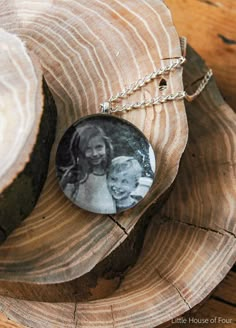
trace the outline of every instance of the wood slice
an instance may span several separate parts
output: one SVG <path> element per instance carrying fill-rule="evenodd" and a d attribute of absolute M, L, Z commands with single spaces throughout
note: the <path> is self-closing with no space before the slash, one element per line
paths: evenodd
<path fill-rule="evenodd" d="M 150 215 L 146 215 L 141 218 L 125 241 L 108 256 L 95 266 L 91 271 L 80 277 L 71 281 L 54 284 L 40 284 L 9 281 L 0 281 L 0 295 L 25 300 L 45 302 L 75 302 L 92 300 L 111 295 L 119 286 L 124 278 L 125 274 L 136 262 L 143 244 L 144 237 L 147 226 L 150 220 Z"/>
<path fill-rule="evenodd" d="M 6 317 L 6 316 L 1 313 L 0 314 L 0 318 L 1 328 L 22 328 L 23 326 L 13 322 Z"/>
<path fill-rule="evenodd" d="M 58 120 L 56 140 L 52 152 L 48 178 L 39 202 L 33 212 L 0 248 L 0 280 L 42 283 L 59 283 L 74 279 L 87 273 L 106 257 L 125 240 L 141 217 L 152 204 L 157 202 L 174 181 L 179 166 L 179 162 L 186 145 L 188 130 L 185 110 L 183 101 L 175 102 L 122 114 L 121 116 L 131 122 L 143 131 L 155 150 L 157 166 L 157 174 L 151 191 L 140 205 L 117 216 L 96 215 L 77 208 L 62 194 L 55 177 L 54 158 L 59 139 L 72 122 L 85 115 L 100 112 L 99 104 L 128 85 L 161 66 L 169 64 L 182 55 L 179 39 L 172 23 L 170 13 L 161 0 L 151 0 L 134 3 L 130 1 L 65 1 L 57 0 L 52 2 L 22 1 L 16 3 L 5 1 L 0 1 L 0 26 L 10 32 L 17 34 L 38 57 L 42 65 L 45 78 L 55 97 L 58 111 Z M 129 102 L 135 102 L 143 98 L 147 99 L 161 93 L 159 87 L 160 79 L 147 85 L 129 98 Z M 182 69 L 176 69 L 166 77 L 167 85 L 166 93 L 173 93 L 183 90 L 182 79 Z"/>
<path fill-rule="evenodd" d="M 190 136 L 173 191 L 166 204 L 157 215 L 153 217 L 146 235 L 143 249 L 135 267 L 128 272 L 120 287 L 112 296 L 95 301 L 87 302 L 48 303 L 24 301 L 1 296 L 1 302 L 2 310 L 8 317 L 31 327 L 99 327 L 155 327 L 161 324 L 167 323 L 189 310 L 206 298 L 225 276 L 235 261 L 236 257 L 235 216 L 234 200 L 235 196 L 234 184 L 235 178 L 235 154 L 233 146 L 235 139 L 235 115 L 231 109 L 223 100 L 212 77 L 208 86 L 198 98 L 192 103 L 187 105 L 188 109 L 187 113 L 190 130 Z M 195 88 L 207 69 L 200 57 L 189 48 L 187 53 L 188 63 L 185 68 L 185 84 L 188 89 Z"/>
<path fill-rule="evenodd" d="M 194 309 L 188 312 L 184 317 L 173 320 L 173 324 L 171 327 L 175 328 L 179 328 L 183 325 L 188 328 L 192 328 L 194 324 L 201 328 L 212 325 L 217 328 L 234 328 L 235 326 L 236 315 L 235 311 L 236 299 L 236 275 L 235 266 L 234 266 L 224 280 L 223 280 L 206 303 L 205 301 L 197 311 Z"/>
<path fill-rule="evenodd" d="M 1 76 L 0 82 L 1 94 L 0 131 L 0 156 L 1 160 L 0 171 L 0 241 L 3 241 L 6 237 L 33 209 L 41 191 L 47 174 L 50 150 L 54 139 L 56 123 L 56 112 L 54 102 L 45 82 L 43 87 L 42 72 L 39 63 L 35 57 L 29 56 L 22 41 L 17 37 L 1 29 L 0 30 L 0 54 Z"/>
<path fill-rule="evenodd" d="M 222 1 L 208 0 L 193 1 L 191 0 L 180 1 L 172 0 L 165 0 L 166 5 L 170 8 L 176 28 L 179 34 L 187 37 L 189 44 L 197 51 L 200 56 L 206 60 L 206 64 L 214 70 L 215 74 L 215 78 L 218 86 L 224 96 L 225 101 L 235 110 L 236 97 L 235 88 L 236 81 L 235 68 L 236 44 L 235 32 L 236 26 L 236 19 L 235 0 L 220 0 Z"/>

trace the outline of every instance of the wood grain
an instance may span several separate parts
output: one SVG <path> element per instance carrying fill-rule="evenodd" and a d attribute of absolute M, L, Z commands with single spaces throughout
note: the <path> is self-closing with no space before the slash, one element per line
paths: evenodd
<path fill-rule="evenodd" d="M 235 288 L 236 284 L 236 280 L 235 267 L 234 267 L 222 282 L 216 289 L 212 296 L 201 307 L 196 310 L 189 311 L 184 317 L 173 320 L 171 327 L 176 328 L 184 327 L 189 328 L 196 324 L 200 328 L 211 326 L 218 328 L 236 328 L 236 316 L 235 312 L 236 298 L 235 299 L 236 292 Z"/>
<path fill-rule="evenodd" d="M 0 62 L 1 76 L 0 80 L 1 98 L 0 123 L 0 159 L 1 157 L 0 169 L 0 242 L 4 241 L 7 236 L 15 228 L 19 225 L 22 220 L 30 214 L 36 203 L 41 191 L 46 178 L 51 147 L 54 139 L 56 122 L 56 113 L 55 104 L 46 84 L 43 80 L 41 67 L 37 58 L 32 54 L 28 53 L 23 42 L 17 37 L 0 28 Z"/>
<path fill-rule="evenodd" d="M 7 318 L 4 314 L 0 313 L 0 318 L 1 328 L 22 328 L 23 326 L 16 323 L 15 323 Z"/>
<path fill-rule="evenodd" d="M 236 27 L 236 8 L 234 0 L 223 0 L 219 1 L 215 0 L 208 1 L 204 0 L 187 0 L 183 1 L 165 0 L 166 5 L 168 6 L 172 13 L 173 20 L 179 35 L 183 35 L 187 37 L 189 44 L 206 60 L 206 64 L 213 69 L 214 75 L 218 86 L 224 96 L 225 101 L 235 110 L 236 97 L 235 92 L 236 78 L 234 73 L 235 69 L 236 41 L 235 31 Z"/>
<path fill-rule="evenodd" d="M 187 313 L 185 316 L 176 318 L 172 320 L 172 324 L 165 325 L 161 325 L 161 327 L 165 327 L 170 326 L 174 328 L 182 328 L 180 327 L 192 328 L 195 323 L 193 322 L 197 322 L 197 327 L 203 328 L 209 326 L 213 326 L 216 328 L 235 328 L 236 326 L 235 306 L 236 302 L 235 296 L 236 294 L 235 285 L 236 287 L 236 276 L 235 269 L 230 271 L 230 272 L 217 288 L 211 297 L 200 307 L 195 308 Z M 26 326 L 16 324 L 16 323 L 11 320 L 7 319 L 6 315 L 0 314 L 0 319 L 1 327 L 6 328 L 25 328 Z M 204 319 L 211 321 L 212 319 L 212 323 L 208 324 L 199 322 Z"/>
<path fill-rule="evenodd" d="M 42 72 L 39 63 L 35 60 L 33 63 L 22 41 L 17 37 L 0 28 L 1 53 L 0 51 L 1 59 L 1 90 L 2 94 L 1 105 L 2 109 L 1 114 L 1 122 L 0 131 L 1 141 L 0 155 L 2 159 L 0 169 L 0 191 L 4 190 L 12 181 L 15 177 L 12 172 L 16 163 L 17 169 L 22 171 L 32 149 L 28 149 L 36 142 L 36 138 L 43 110 L 43 100 L 41 94 L 41 86 L 39 82 L 42 80 Z M 12 113 L 12 108 L 15 108 L 15 114 Z M 26 141 L 30 138 L 30 142 Z"/>
<path fill-rule="evenodd" d="M 151 143 L 155 151 L 158 168 L 155 182 L 150 193 L 140 205 L 113 218 L 89 213 L 75 207 L 64 197 L 56 181 L 54 163 L 55 152 L 59 139 L 70 124 L 82 116 L 98 112 L 100 103 L 139 78 L 159 67 L 169 63 L 181 55 L 179 39 L 172 23 L 170 14 L 162 1 L 140 1 L 139 6 L 129 1 L 74 1 L 44 1 L 30 1 L 10 2 L 1 0 L 0 5 L 0 26 L 10 32 L 18 35 L 40 60 L 46 80 L 54 95 L 58 111 L 58 120 L 56 140 L 52 151 L 48 178 L 42 194 L 34 211 L 0 248 L 0 279 L 16 281 L 42 283 L 58 283 L 77 278 L 90 270 L 125 240 L 141 216 L 171 185 L 177 173 L 180 159 L 186 145 L 188 130 L 184 105 L 181 101 L 122 114 L 122 117 L 130 121 L 142 130 Z M 167 80 L 168 86 L 167 93 L 183 90 L 182 79 L 182 68 L 172 72 Z M 129 97 L 130 102 L 154 96 L 159 91 L 158 80 Z"/>
<path fill-rule="evenodd" d="M 181 193 L 181 201 L 176 193 L 176 201 L 172 198 L 171 203 L 174 208 L 170 209 L 169 202 L 165 208 L 169 214 L 183 214 L 179 217 L 168 217 L 163 209 L 161 221 L 153 221 L 147 237 L 152 236 L 150 242 L 146 239 L 145 247 L 137 265 L 126 277 L 124 283 L 117 292 L 116 297 L 98 301 L 94 303 L 82 304 L 35 304 L 10 299 L 2 298 L 2 309 L 10 317 L 25 323 L 32 327 L 84 327 L 93 327 L 96 321 L 96 327 L 116 327 L 120 326 L 133 327 L 146 327 L 153 327 L 165 322 L 171 323 L 171 318 L 180 315 L 189 308 L 185 301 L 190 302 L 190 307 L 202 297 L 207 294 L 220 282 L 235 260 L 235 235 L 233 215 L 233 209 L 230 220 L 229 209 L 232 204 L 229 196 L 223 197 L 218 189 L 214 175 L 217 170 L 218 154 L 215 159 L 212 153 L 208 154 L 212 144 L 218 149 L 217 155 L 221 149 L 231 153 L 229 143 L 225 142 L 227 133 L 230 141 L 232 136 L 226 124 L 230 117 L 235 121 L 232 111 L 224 102 L 216 91 L 218 97 L 206 96 L 206 90 L 203 99 L 208 99 L 209 103 L 195 107 L 194 112 L 198 112 L 198 116 L 191 115 L 191 105 L 188 110 L 188 117 L 191 129 L 197 125 L 191 134 L 191 143 L 189 144 L 180 169 L 181 181 L 177 180 L 178 189 Z M 225 290 L 230 303 L 234 302 L 235 275 L 229 280 L 231 272 L 215 292 L 218 299 L 211 298 L 194 316 L 200 318 L 220 316 L 227 319 L 234 318 L 235 308 L 228 304 L 223 305 L 219 298 L 225 298 Z M 184 15 L 178 24 L 189 24 L 184 34 L 188 33 L 194 40 L 194 35 L 199 35 L 195 43 L 195 47 L 202 45 L 207 35 L 198 34 L 198 28 L 192 29 L 195 5 L 206 9 L 197 19 L 202 18 L 202 25 L 218 23 L 212 14 L 207 20 L 203 18 L 212 7 L 205 1 L 185 1 L 177 5 L 173 14 Z M 206 220 L 201 218 L 201 209 L 209 207 L 209 199 L 205 197 L 204 185 L 213 192 L 210 201 L 216 204 L 219 196 L 222 206 L 219 213 L 215 211 L 214 216 L 218 225 L 219 231 L 214 231 L 215 225 L 208 210 L 203 210 L 202 214 L 207 215 Z M 215 165 L 199 165 L 199 171 L 202 167 L 210 173 L 202 181 L 192 178 L 192 165 L 196 171 L 193 153 L 200 164 L 206 155 L 207 161 Z M 215 66 L 214 71 L 218 82 L 230 85 L 234 77 L 227 74 L 227 69 L 221 71 L 221 66 Z M 205 57 L 210 67 L 214 56 L 209 56 L 207 49 L 215 45 L 211 39 L 216 34 L 212 33 L 206 48 L 199 49 L 205 52 Z M 228 187 L 234 186 L 229 176 L 235 177 L 229 167 L 231 162 L 226 164 Z M 225 18 L 221 26 L 225 30 L 229 29 L 225 23 L 229 10 L 218 9 Z M 234 327 L 235 323 L 223 325 L 219 321 L 214 327 L 221 328 Z M 191 74 L 186 74 L 185 86 L 190 87 L 192 82 Z M 233 1 L 223 0 L 220 4 L 233 6 Z M 189 205 L 191 209 L 188 214 L 193 215 L 192 219 L 184 214 Z M 188 3 L 187 15 L 182 6 L 183 3 Z M 169 249 L 170 245 L 175 256 L 169 257 Z M 195 292 L 195 286 L 190 282 L 197 283 L 199 293 Z M 189 181 L 194 194 L 189 193 L 188 186 Z M 209 270 L 203 265 L 208 258 Z M 194 203 L 197 210 L 197 218 L 193 209 Z M 223 65 L 231 65 L 232 61 L 226 61 Z M 188 239 L 192 247 L 184 245 Z M 156 257 L 158 262 L 157 273 L 153 273 L 156 269 Z M 234 89 L 232 90 L 230 99 L 234 98 Z M 150 261 L 145 255 L 150 251 Z M 175 327 L 183 327 L 183 324 L 175 324 Z M 201 228 L 194 225 L 196 222 L 201 224 Z M 183 270 L 183 259 L 187 270 Z M 201 136 L 197 133 L 200 125 Z M 196 147 L 197 152 L 189 152 Z M 146 297 L 149 302 L 141 302 Z M 134 320 L 126 325 L 126 320 Z M 44 317 L 48 310 L 50 316 Z M 152 252 L 157 255 L 153 260 Z M 191 322 L 188 327 L 194 327 Z M 202 98 L 198 98 L 201 105 Z M 173 6 L 177 3 L 172 0 Z M 194 274 L 196 269 L 199 275 Z M 189 279 L 188 285 L 185 277 Z M 219 116 L 213 117 L 218 112 Z M 219 117 L 222 127 L 218 122 Z M 159 264 L 163 271 L 160 272 Z M 209 129 L 206 123 L 210 123 Z M 170 307 L 166 306 L 169 301 Z M 194 67 L 199 64 L 195 62 Z M 204 252 L 204 245 L 207 246 Z M 146 261 L 148 265 L 146 270 Z"/>
<path fill-rule="evenodd" d="M 223 95 L 226 102 L 236 111 L 235 82 L 235 56 L 236 50 L 235 37 L 236 19 L 235 0 L 210 1 L 200 0 L 196 1 L 188 0 L 183 1 L 165 0 L 165 1 L 172 13 L 173 20 L 179 34 L 187 37 L 188 41 L 206 61 L 209 67 L 213 69 L 215 79 Z M 227 327 L 235 327 L 235 308 L 229 304 L 224 304 L 218 299 L 216 300 L 211 298 L 194 314 L 189 314 L 198 318 L 213 318 L 217 316 L 229 319 L 233 319 L 233 323 L 224 324 L 221 322 L 214 323 L 214 327 L 218 328 Z M 231 271 L 224 281 L 220 286 L 220 298 L 230 302 L 232 301 L 232 295 L 234 295 L 235 278 L 229 280 L 235 274 Z M 212 324 L 196 324 L 200 327 L 212 326 Z M 183 327 L 183 324 L 176 324 L 173 327 Z M 184 324 L 185 327 L 191 327 L 194 325 L 190 323 L 188 325 Z"/>
<path fill-rule="evenodd" d="M 216 87 L 214 79 L 195 102 L 188 105 L 188 119 L 190 130 L 190 137 L 181 164 L 173 191 L 165 206 L 152 219 L 146 235 L 143 249 L 134 268 L 128 272 L 119 288 L 109 297 L 90 302 L 66 303 L 50 303 L 24 301 L 0 296 L 3 311 L 11 318 L 31 327 L 80 327 L 155 327 L 159 325 L 169 323 L 191 309 L 204 300 L 223 279 L 235 261 L 236 255 L 236 247 L 234 211 L 235 184 L 227 183 L 227 188 L 221 188 L 219 193 L 219 186 L 228 181 L 235 181 L 235 172 L 231 169 L 235 159 L 234 151 L 225 140 L 235 140 L 235 115 L 229 106 L 225 104 Z M 207 69 L 198 55 L 189 48 L 186 56 L 191 59 L 185 67 L 185 84 L 194 88 L 198 82 L 198 75 L 202 76 Z M 230 162 L 224 163 L 224 174 L 219 175 L 219 169 L 222 165 L 220 154 L 224 152 Z M 214 221 L 209 213 L 209 206 L 213 210 Z M 198 178 L 198 174 L 202 177 L 203 172 L 204 179 Z M 221 203 L 221 210 L 216 204 Z M 214 151 L 208 150 L 214 147 Z"/>
<path fill-rule="evenodd" d="M 80 302 L 102 298 L 109 296 L 118 288 L 128 270 L 135 265 L 141 250 L 146 230 L 151 217 L 151 213 L 142 217 L 135 226 L 135 227 L 123 243 L 110 254 L 100 262 L 89 272 L 79 278 L 61 283 L 53 284 L 40 284 L 9 281 L 0 281 L 0 295 L 14 298 L 24 300 L 43 302 Z"/>

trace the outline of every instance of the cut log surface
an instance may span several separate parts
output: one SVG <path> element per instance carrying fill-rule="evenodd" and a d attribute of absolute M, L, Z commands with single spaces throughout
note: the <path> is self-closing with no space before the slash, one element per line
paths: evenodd
<path fill-rule="evenodd" d="M 235 311 L 236 299 L 236 276 L 235 265 L 226 277 L 216 289 L 208 301 L 203 304 L 200 308 L 189 311 L 184 317 L 173 320 L 173 325 L 170 327 L 177 328 L 183 327 L 183 321 L 184 323 L 184 327 L 191 328 L 196 325 L 201 328 L 208 326 L 213 326 L 216 328 L 235 328 L 236 324 L 236 315 Z"/>
<path fill-rule="evenodd" d="M 1 313 L 0 316 L 0 318 L 1 328 L 22 328 L 23 326 L 13 322 L 6 317 L 6 316 Z"/>
<path fill-rule="evenodd" d="M 63 195 L 56 180 L 54 164 L 55 152 L 61 136 L 72 123 L 84 115 L 98 113 L 102 102 L 147 74 L 164 65 L 168 65 L 181 56 L 180 41 L 171 20 L 170 13 L 162 1 L 156 0 L 134 2 L 130 1 L 63 1 L 0 1 L 0 27 L 11 33 L 16 34 L 40 60 L 45 78 L 55 98 L 58 112 L 58 120 L 56 140 L 52 152 L 48 178 L 38 203 L 32 214 L 14 231 L 0 248 L 0 280 L 42 283 L 57 283 L 72 280 L 87 273 L 119 246 L 128 236 L 140 218 L 153 203 L 157 202 L 160 197 L 170 187 L 176 176 L 180 159 L 186 145 L 188 130 L 186 115 L 183 101 L 171 102 L 162 105 L 121 114 L 122 118 L 126 119 L 138 127 L 150 141 L 156 154 L 157 172 L 151 191 L 138 206 L 114 217 L 89 213 L 76 207 Z M 160 78 L 131 95 L 127 102 L 136 102 L 143 98 L 147 99 L 161 94 L 159 87 Z M 182 77 L 182 67 L 166 75 L 167 85 L 166 94 L 183 90 Z"/>
<path fill-rule="evenodd" d="M 24 299 L 26 284 L 21 289 L 5 288 L 2 281 L 1 309 L 10 319 L 33 328 L 108 327 L 153 327 L 169 322 L 203 300 L 222 279 L 235 261 L 235 210 L 234 206 L 235 192 L 235 116 L 220 96 L 213 79 L 210 85 L 196 101 L 188 106 L 188 118 L 190 130 L 189 142 L 181 164 L 180 171 L 171 197 L 161 212 L 153 217 L 146 236 L 143 250 L 135 267 L 128 272 L 117 291 L 111 296 L 94 301 L 74 302 L 62 302 L 61 295 L 54 295 L 58 300 L 52 303 L 36 302 L 7 297 L 17 295 Z M 127 9 L 133 2 L 124 5 L 119 2 L 98 2 L 82 15 L 77 10 L 66 7 L 69 2 L 18 2 L 13 5 L 5 0 L 0 4 L 0 24 L 4 29 L 17 34 L 25 41 L 29 49 L 35 50 L 41 61 L 47 81 L 54 92 L 59 110 L 59 122 L 58 141 L 66 126 L 83 114 L 84 107 L 79 107 L 79 101 L 91 103 L 88 108 L 93 112 L 91 104 L 95 103 L 92 84 L 85 83 L 86 77 L 80 70 L 86 68 L 90 71 L 92 57 L 103 62 L 104 54 L 100 55 L 101 46 L 108 45 L 107 55 L 115 52 L 114 63 L 121 69 L 122 63 L 128 65 L 123 52 L 112 46 L 121 44 L 107 38 L 103 44 L 105 34 L 103 24 L 107 13 L 100 14 L 100 20 L 96 22 L 94 16 L 100 6 L 120 8 L 118 18 L 112 13 L 109 26 L 113 33 L 119 21 L 119 36 L 126 35 L 142 70 L 146 72 L 146 65 L 152 66 L 152 61 L 147 60 L 146 53 L 150 53 L 151 58 L 156 57 L 148 30 L 153 32 L 155 41 L 163 39 L 153 11 L 147 13 L 134 6 L 138 17 L 130 16 L 132 8 Z M 99 218 L 92 216 L 94 225 L 90 235 L 91 224 L 89 220 L 64 200 L 55 181 L 52 156 L 50 172 L 44 192 L 33 214 L 10 237 L 0 249 L 2 279 L 27 281 L 46 282 L 64 280 L 81 275 L 80 266 L 85 265 L 85 271 L 91 268 L 127 237 L 132 227 L 141 215 L 134 219 L 129 215 L 116 218 L 117 223 L 106 217 Z M 185 68 L 185 87 L 190 91 L 195 89 L 206 70 L 200 58 L 188 49 L 188 64 Z M 158 108 L 144 112 L 143 126 L 147 126 L 151 114 L 157 127 L 168 126 L 168 116 L 170 133 L 175 134 L 176 114 L 169 118 L 167 110 L 164 118 Z M 171 143 L 168 135 L 165 147 L 162 135 L 160 152 L 163 165 L 162 175 L 174 162 L 174 173 L 176 169 L 176 161 L 168 147 Z M 113 83 L 118 83 L 111 71 L 106 63 L 102 65 L 104 74 L 104 84 L 99 84 L 100 79 L 91 80 L 97 82 L 102 91 L 95 94 L 104 99 L 106 85 L 113 92 Z M 167 12 L 158 1 L 141 1 L 141 7 L 149 3 L 163 18 Z M 186 133 L 185 114 L 181 110 L 182 103 L 178 104 L 183 137 Z M 94 35 L 104 32 L 101 38 L 87 42 L 94 25 L 96 29 Z M 137 71 L 134 67 L 135 60 L 130 68 L 131 73 L 129 83 L 137 78 Z M 17 323 L 11 323 L 0 317 L 2 327 L 17 327 Z M 122 73 L 118 91 L 126 84 L 127 75 Z M 127 120 L 139 120 L 134 113 L 128 113 Z M 92 246 L 89 251 L 80 252 L 81 245 Z M 69 1 L 72 5 L 86 6 L 85 2 Z M 75 43 L 68 49 L 68 41 L 72 36 Z M 98 239 L 105 243 L 99 248 L 95 247 Z M 96 241 L 85 242 L 92 235 L 97 237 Z M 140 36 L 137 43 L 133 40 L 132 33 Z M 69 10 L 74 19 L 66 19 Z M 63 272 L 59 280 L 57 267 Z M 151 86 L 147 93 L 154 92 Z M 180 159 L 180 148 L 173 144 L 177 148 Z M 143 27 L 147 33 L 140 33 Z M 96 231 L 105 232 L 99 236 Z M 140 39 L 144 48 L 140 49 Z M 81 89 L 86 85 L 86 93 Z M 156 120 L 155 112 L 161 121 Z M 65 288 L 71 294 L 73 290 Z M 83 230 L 78 232 L 78 226 Z"/>
<path fill-rule="evenodd" d="M 192 328 L 195 326 L 202 328 L 210 326 L 214 326 L 214 328 L 235 328 L 236 316 L 235 312 L 236 296 L 236 267 L 234 266 L 224 280 L 220 284 L 216 289 L 212 295 L 199 309 L 199 305 L 193 309 L 185 314 L 185 316 L 176 318 L 172 320 L 171 328 L 182 328 L 180 327 Z M 4 314 L 0 314 L 0 318 L 1 328 L 26 328 L 26 326 L 21 325 L 8 319 Z M 160 327 L 165 327 L 170 326 L 169 324 L 165 324 Z M 207 319 L 209 323 L 206 323 Z"/>
<path fill-rule="evenodd" d="M 146 235 L 143 249 L 134 268 L 129 271 L 119 288 L 109 297 L 89 302 L 48 303 L 19 300 L 4 296 L 0 297 L 2 311 L 10 318 L 27 326 L 37 328 L 56 327 L 60 328 L 81 327 L 143 327 L 154 327 L 171 321 L 194 307 L 206 298 L 225 276 L 232 266 L 236 259 L 235 212 L 234 204 L 235 194 L 235 154 L 233 146 L 235 139 L 235 115 L 229 106 L 225 104 L 219 93 L 213 78 L 206 89 L 193 103 L 187 105 L 190 136 L 181 164 L 174 188 L 166 204 L 152 219 Z M 184 82 L 188 90 L 194 89 L 207 69 L 200 57 L 189 48 L 187 53 L 188 63 L 185 68 Z"/>
<path fill-rule="evenodd" d="M 212 68 L 214 72 L 216 81 L 219 88 L 224 96 L 225 101 L 236 111 L 236 95 L 235 90 L 236 80 L 235 67 L 236 45 L 235 28 L 236 30 L 236 19 L 235 0 L 195 0 L 197 1 L 189 0 L 182 1 L 170 0 L 164 0 L 171 11 L 174 23 L 179 34 L 187 37 L 189 44 L 197 51 L 200 56 L 206 60 L 206 64 Z"/>
<path fill-rule="evenodd" d="M 39 63 L 33 54 L 29 55 L 22 41 L 17 37 L 1 29 L 0 30 L 0 68 L 1 72 L 0 83 L 1 102 L 0 119 L 0 205 L 0 241 L 3 241 L 6 237 L 32 210 L 37 200 L 45 180 L 48 166 L 50 150 L 54 137 L 56 124 L 55 119 L 56 115 L 55 106 L 53 102 L 52 97 L 44 84 L 44 97 L 43 92 L 42 70 Z"/>
<path fill-rule="evenodd" d="M 127 270 L 135 264 L 142 246 L 147 226 L 150 220 L 150 216 L 146 215 L 141 218 L 125 241 L 108 256 L 94 267 L 90 272 L 74 280 L 62 283 L 52 284 L 40 284 L 9 281 L 0 281 L 0 295 L 7 296 L 19 299 L 34 301 L 49 302 L 78 302 L 97 299 L 111 295 L 119 286 L 124 277 Z"/>
<path fill-rule="evenodd" d="M 43 110 L 42 97 L 39 97 L 41 89 L 42 72 L 38 68 L 39 65 L 33 65 L 32 61 L 27 53 L 23 43 L 18 37 L 8 33 L 1 29 L 0 32 L 1 56 L 0 60 L 1 66 L 1 128 L 0 133 L 1 141 L 0 156 L 1 160 L 0 175 L 0 190 L 4 190 L 12 181 L 15 177 L 15 165 L 19 170 L 23 170 L 25 164 L 29 159 L 29 155 L 35 142 L 39 125 Z M 28 142 L 26 141 L 31 137 L 32 141 Z M 35 111 L 30 109 L 35 107 Z"/>

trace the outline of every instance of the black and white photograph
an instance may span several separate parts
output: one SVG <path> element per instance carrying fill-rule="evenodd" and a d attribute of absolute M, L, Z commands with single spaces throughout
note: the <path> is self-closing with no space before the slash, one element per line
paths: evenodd
<path fill-rule="evenodd" d="M 56 162 L 57 174 L 60 186 L 65 194 L 73 203 L 81 208 L 91 212 L 105 214 L 113 214 L 121 212 L 133 207 L 143 199 L 148 192 L 153 182 L 156 164 L 153 149 L 141 131 L 127 121 L 110 115 L 98 114 L 83 118 L 75 123 L 66 131 L 59 144 L 56 156 Z"/>

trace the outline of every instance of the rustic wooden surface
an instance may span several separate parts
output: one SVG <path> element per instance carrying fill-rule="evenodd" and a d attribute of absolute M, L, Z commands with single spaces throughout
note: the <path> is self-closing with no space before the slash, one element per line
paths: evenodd
<path fill-rule="evenodd" d="M 47 82 L 54 95 L 58 112 L 58 119 L 56 139 L 51 155 L 48 178 L 36 207 L 19 228 L 14 231 L 0 248 L 0 280 L 6 280 L 39 283 L 56 283 L 69 281 L 85 274 L 106 257 L 126 239 L 144 212 L 169 188 L 176 176 L 181 156 L 186 146 L 188 130 L 185 108 L 182 101 L 170 103 L 120 114 L 139 128 L 150 141 L 156 154 L 157 172 L 151 191 L 142 202 L 132 209 L 113 216 L 90 213 L 75 206 L 61 192 L 55 173 L 55 152 L 60 138 L 66 129 L 80 117 L 100 112 L 100 103 L 154 70 L 171 62 L 181 55 L 179 39 L 166 6 L 160 0 L 139 2 L 138 6 L 131 1 L 89 1 L 85 0 L 75 1 L 48 0 L 43 2 L 33 1 L 20 1 L 16 2 L 0 0 L 0 27 L 18 35 L 39 58 Z M 129 97 L 128 102 L 135 102 L 144 98 L 148 99 L 162 92 L 159 88 L 160 77 Z M 182 68 L 172 71 L 167 77 L 167 89 L 163 92 L 172 93 L 183 90 L 182 77 Z"/>
<path fill-rule="evenodd" d="M 236 95 L 235 91 L 236 83 L 235 67 L 236 63 L 236 5 L 235 0 L 187 0 L 183 1 L 169 0 L 164 0 L 172 12 L 172 18 L 179 34 L 186 36 L 190 44 L 204 59 L 209 67 L 213 69 L 215 79 L 227 103 L 236 111 Z M 236 276 L 234 267 L 209 299 L 203 306 L 196 310 L 196 313 L 192 312 L 186 316 L 186 323 L 178 323 L 172 324 L 173 328 L 182 328 L 180 327 L 192 328 L 195 323 L 189 321 L 189 316 L 199 319 L 216 318 L 216 322 L 210 323 L 198 323 L 196 327 L 202 327 L 211 326 L 217 328 L 236 327 L 236 312 L 235 308 L 236 302 Z M 229 320 L 225 322 L 218 318 L 223 318 Z"/>
<path fill-rule="evenodd" d="M 173 20 L 179 34 L 187 37 L 189 43 L 198 53 L 205 60 L 207 65 L 213 69 L 217 84 L 223 95 L 227 103 L 236 111 L 236 95 L 235 90 L 236 82 L 235 67 L 236 63 L 235 59 L 236 55 L 236 5 L 235 0 L 182 0 L 178 1 L 174 0 L 164 0 L 171 11 Z"/>
<path fill-rule="evenodd" d="M 236 328 L 236 312 L 235 308 L 236 304 L 236 269 L 235 265 L 226 277 L 219 285 L 214 292 L 209 298 L 208 300 L 194 310 L 190 311 L 185 316 L 177 318 L 172 321 L 171 328 L 178 328 L 182 327 L 191 328 L 195 325 L 200 328 L 206 327 L 225 328 Z"/>
<path fill-rule="evenodd" d="M 192 104 L 186 104 L 189 126 L 189 139 L 172 193 L 163 208 L 153 216 L 149 226 L 142 251 L 136 265 L 127 273 L 118 289 L 111 295 L 106 298 L 88 302 L 45 303 L 13 299 L 6 296 L 0 296 L 0 303 L 4 313 L 18 321 L 31 327 L 73 328 L 75 324 L 79 327 L 133 327 L 148 328 L 163 324 L 180 316 L 202 302 L 223 279 L 234 263 L 236 256 L 236 232 L 234 202 L 235 196 L 234 184 L 235 178 L 234 166 L 235 156 L 229 140 L 233 141 L 235 137 L 235 114 L 232 110 L 223 100 L 212 77 L 209 84 L 202 94 Z M 199 56 L 188 48 L 187 55 L 188 60 L 184 72 L 184 82 L 191 92 L 199 82 L 199 78 L 208 70 Z"/>
<path fill-rule="evenodd" d="M 171 325 L 171 328 L 190 328 L 197 327 L 202 328 L 206 327 L 221 328 L 236 328 L 236 313 L 235 309 L 236 299 L 236 270 L 235 266 L 226 277 L 216 289 L 212 295 L 201 307 L 191 311 L 186 316 L 175 319 Z M 21 325 L 14 322 L 8 319 L 5 315 L 0 313 L 0 322 L 1 328 L 25 328 L 26 326 Z M 208 324 L 201 322 L 203 320 L 208 320 L 212 322 Z M 182 323 L 178 323 L 178 321 L 182 321 Z"/>
<path fill-rule="evenodd" d="M 210 67 L 213 67 L 218 84 L 224 90 L 223 94 L 225 95 L 228 102 L 235 108 L 235 97 L 234 93 L 235 79 L 234 74 L 229 74 L 234 67 L 235 46 L 234 42 L 230 42 L 221 37 L 217 38 L 218 34 L 225 36 L 227 40 L 233 41 L 235 28 L 232 27 L 235 19 L 234 1 L 219 1 L 215 2 L 211 1 L 187 1 L 177 2 L 173 0 L 167 0 L 168 5 L 173 11 L 172 13 L 178 29 L 181 35 L 187 35 L 190 42 L 203 57 L 207 62 Z M 235 327 L 235 293 L 236 295 L 235 287 L 236 283 L 235 270 L 232 270 L 218 287 L 211 298 L 195 313 L 191 312 L 186 318 L 192 317 L 201 319 L 214 318 L 221 318 L 228 320 L 225 324 L 217 319 L 213 326 L 218 328 Z M 175 328 L 186 327 L 193 328 L 193 323 L 188 321 L 186 324 L 176 323 L 172 324 Z M 193 22 L 201 21 L 200 25 L 193 29 Z M 7 322 L 5 327 L 17 327 L 17 325 Z M 197 327 L 205 327 L 207 324 L 197 324 Z M 222 54 L 227 54 L 227 60 L 223 59 Z M 205 32 L 204 36 L 199 32 L 202 28 Z M 203 39 L 207 37 L 207 42 Z M 215 62 L 215 56 L 217 56 L 217 60 Z"/>
<path fill-rule="evenodd" d="M 1 101 L 0 118 L 0 205 L 0 242 L 3 242 L 12 231 L 20 225 L 21 221 L 31 213 L 36 203 L 46 179 L 49 161 L 51 147 L 54 140 L 56 125 L 56 110 L 53 98 L 43 78 L 41 66 L 37 58 L 26 50 L 25 45 L 20 39 L 0 28 L 0 69 L 1 73 L 0 84 Z"/>

